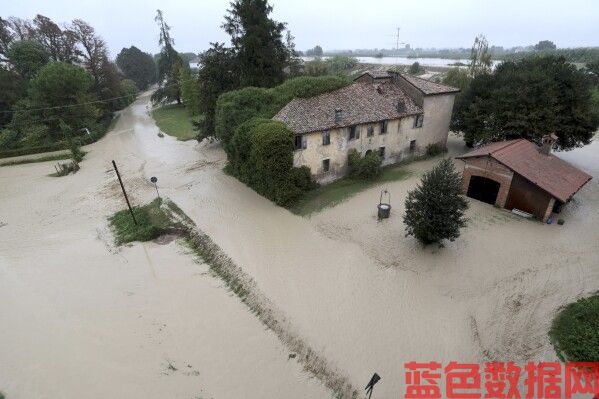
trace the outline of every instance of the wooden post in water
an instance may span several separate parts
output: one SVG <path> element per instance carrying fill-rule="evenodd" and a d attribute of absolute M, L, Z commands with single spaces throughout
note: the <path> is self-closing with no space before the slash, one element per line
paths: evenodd
<path fill-rule="evenodd" d="M 130 212 L 135 225 L 137 225 L 137 222 L 135 218 L 133 210 L 128 199 L 127 193 L 126 192 L 119 172 L 115 162 L 113 159 L 112 162 L 114 169 L 116 173 L 126 201 L 128 208 Z"/>

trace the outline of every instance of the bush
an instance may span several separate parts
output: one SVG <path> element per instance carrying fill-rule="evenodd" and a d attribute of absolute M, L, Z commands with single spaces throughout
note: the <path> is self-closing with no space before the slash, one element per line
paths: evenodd
<path fill-rule="evenodd" d="M 599 296 L 596 295 L 588 298 L 584 298 L 565 307 L 556 317 L 553 322 L 549 333 L 551 340 L 558 355 L 562 360 L 570 362 L 599 362 Z"/>
<path fill-rule="evenodd" d="M 422 68 L 418 62 L 415 62 L 409 67 L 408 72 L 411 74 L 416 75 L 421 74 L 425 72 L 424 68 Z"/>
<path fill-rule="evenodd" d="M 461 194 L 461 178 L 450 159 L 445 159 L 424 175 L 419 186 L 414 190 L 409 192 L 405 202 L 405 209 L 404 222 L 406 226 L 406 235 L 413 235 L 424 244 L 439 242 L 444 239 L 454 240 L 459 237 L 461 228 L 467 224 L 464 214 L 469 205 Z"/>
<path fill-rule="evenodd" d="M 446 152 L 446 148 L 444 148 L 441 144 L 437 143 L 433 143 L 426 146 L 426 155 L 429 156 L 435 156 L 443 153 Z"/>
<path fill-rule="evenodd" d="M 215 134 L 217 138 L 221 139 L 228 154 L 230 150 L 229 143 L 236 129 L 244 122 L 254 117 L 271 118 L 282 108 L 295 97 L 306 98 L 311 97 L 338 89 L 350 83 L 347 79 L 336 76 L 324 76 L 320 77 L 300 77 L 288 80 L 279 86 L 269 89 L 250 87 L 232 91 L 222 94 L 217 101 L 215 116 Z"/>
<path fill-rule="evenodd" d="M 361 179 L 372 179 L 376 177 L 380 174 L 382 160 L 376 152 L 369 152 L 363 157 L 359 154 L 357 150 L 353 149 L 348 152 L 348 166 L 349 170 L 348 174 L 350 178 Z"/>
<path fill-rule="evenodd" d="M 149 241 L 158 237 L 170 231 L 173 226 L 168 216 L 161 207 L 161 200 L 157 198 L 149 204 L 139 207 L 134 207 L 133 210 L 137 223 L 135 224 L 128 209 L 119 211 L 109 218 L 109 222 L 115 235 L 115 241 L 117 245 L 135 241 Z"/>
<path fill-rule="evenodd" d="M 249 162 L 253 167 L 255 174 L 251 184 L 255 190 L 280 205 L 285 206 L 290 205 L 301 195 L 302 191 L 299 187 L 295 186 L 292 176 L 293 162 L 293 133 L 281 122 L 270 121 L 256 125 L 251 131 L 251 149 Z"/>

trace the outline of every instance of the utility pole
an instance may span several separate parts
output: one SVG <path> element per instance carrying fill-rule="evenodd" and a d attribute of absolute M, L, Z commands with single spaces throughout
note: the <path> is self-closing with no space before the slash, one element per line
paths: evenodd
<path fill-rule="evenodd" d="M 113 166 L 118 178 L 118 180 L 122 189 L 128 208 L 130 212 L 135 225 L 137 225 L 137 223 L 133 210 L 131 206 L 126 192 L 119 172 L 115 162 L 113 159 L 112 162 Z"/>
<path fill-rule="evenodd" d="M 400 29 L 398 26 L 397 30 L 396 39 L 396 50 L 398 53 L 399 49 L 399 39 L 400 33 Z"/>

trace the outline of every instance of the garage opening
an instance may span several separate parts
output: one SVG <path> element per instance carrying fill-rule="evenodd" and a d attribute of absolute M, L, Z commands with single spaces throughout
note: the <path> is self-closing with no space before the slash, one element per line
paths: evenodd
<path fill-rule="evenodd" d="M 471 176 L 469 185 L 467 193 L 467 196 L 480 201 L 490 204 L 495 204 L 500 187 L 500 183 L 485 177 L 477 176 Z"/>

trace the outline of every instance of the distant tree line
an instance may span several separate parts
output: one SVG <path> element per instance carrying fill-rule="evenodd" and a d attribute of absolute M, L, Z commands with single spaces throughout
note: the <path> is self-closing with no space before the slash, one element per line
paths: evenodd
<path fill-rule="evenodd" d="M 12 150 L 25 147 L 39 147 L 52 150 L 66 142 L 66 136 L 78 136 L 88 141 L 98 137 L 104 132 L 113 112 L 124 107 L 135 99 L 137 91 L 136 83 L 123 77 L 116 65 L 109 60 L 107 47 L 104 41 L 89 24 L 77 18 L 70 23 L 59 25 L 44 15 L 37 15 L 32 21 L 13 17 L 6 19 L 0 18 L 0 151 Z"/>

